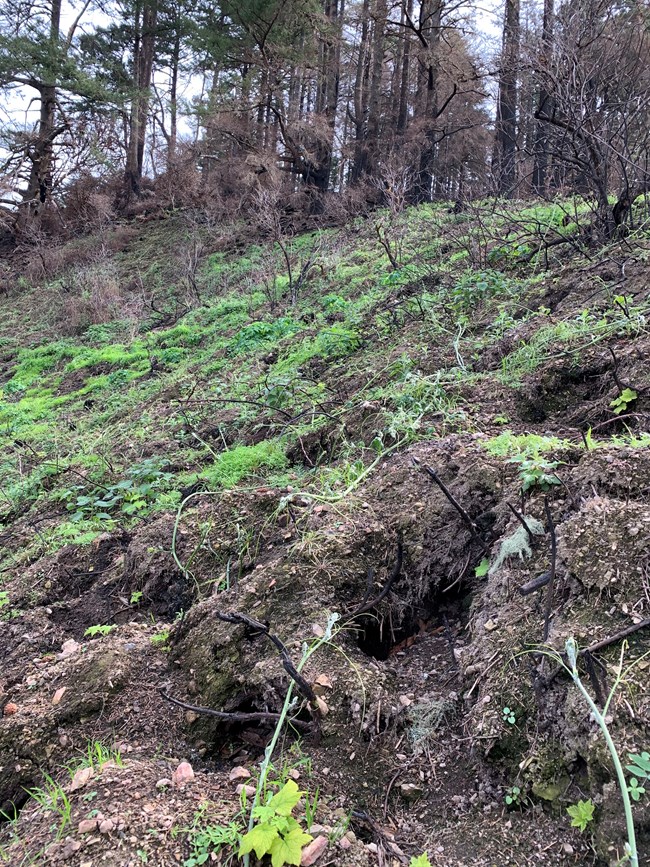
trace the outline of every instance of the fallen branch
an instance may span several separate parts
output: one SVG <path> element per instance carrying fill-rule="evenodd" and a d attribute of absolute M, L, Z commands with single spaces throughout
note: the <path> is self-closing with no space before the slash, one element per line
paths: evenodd
<path fill-rule="evenodd" d="M 268 625 L 255 620 L 242 613 L 236 612 L 228 614 L 216 610 L 215 615 L 220 621 L 237 624 L 242 624 L 255 634 L 263 634 L 272 642 L 277 649 L 282 660 L 283 666 L 302 694 L 312 706 L 317 707 L 317 697 L 313 689 L 306 679 L 301 675 L 294 664 L 284 643 L 276 636 L 271 633 Z"/>
<path fill-rule="evenodd" d="M 557 542 L 555 528 L 547 498 L 545 495 L 544 502 L 545 513 L 549 526 L 549 530 L 551 537 L 551 563 L 549 573 L 548 587 L 545 611 L 543 635 L 542 641 L 547 642 L 549 631 L 549 624 L 552 606 L 554 589 L 554 582 L 556 570 Z"/>
<path fill-rule="evenodd" d="M 352 613 L 351 618 L 355 618 L 360 615 L 366 613 L 376 607 L 387 595 L 400 574 L 403 560 L 403 544 L 401 532 L 398 537 L 396 560 L 392 572 L 382 590 L 376 597 L 368 602 L 362 604 Z"/>
<path fill-rule="evenodd" d="M 531 594 L 542 588 L 548 584 L 551 578 L 551 573 L 548 571 L 518 587 L 520 595 L 526 596 Z"/>
<path fill-rule="evenodd" d="M 182 701 L 168 694 L 163 686 L 159 690 L 162 697 L 167 701 L 181 708 L 203 715 L 208 715 L 227 722 L 236 723 L 241 723 L 263 721 L 271 721 L 276 722 L 281 718 L 281 714 L 269 712 L 225 712 L 206 707 L 193 705 Z M 296 727 L 307 730 L 313 728 L 313 723 L 293 719 L 289 721 Z"/>
<path fill-rule="evenodd" d="M 534 544 L 535 540 L 534 536 L 523 515 L 519 512 L 516 509 L 508 500 L 506 504 L 512 513 L 523 526 L 527 534 L 532 545 Z"/>
<path fill-rule="evenodd" d="M 454 497 L 435 471 L 429 465 L 421 465 L 417 458 L 412 458 L 413 462 L 416 467 L 421 469 L 435 482 L 449 502 L 454 507 L 468 527 L 472 536 L 481 546 L 483 550 L 486 550 L 486 544 L 479 533 L 476 526 L 466 511 Z"/>

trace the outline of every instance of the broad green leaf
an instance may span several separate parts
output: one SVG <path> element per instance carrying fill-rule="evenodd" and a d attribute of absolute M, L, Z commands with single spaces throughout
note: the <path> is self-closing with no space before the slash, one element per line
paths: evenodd
<path fill-rule="evenodd" d="M 312 836 L 304 832 L 299 827 L 293 830 L 284 838 L 278 837 L 273 843 L 270 850 L 271 860 L 273 867 L 282 867 L 286 864 L 293 865 L 300 865 L 302 853 L 302 848 L 312 840 Z"/>
<path fill-rule="evenodd" d="M 490 566 L 489 560 L 487 558 L 483 558 L 479 565 L 475 569 L 475 573 L 476 577 L 484 577 L 488 573 Z"/>
<path fill-rule="evenodd" d="M 295 781 L 290 779 L 285 784 L 273 797 L 269 803 L 269 807 L 273 808 L 274 812 L 282 816 L 289 816 L 291 812 L 298 802 L 301 796 L 301 794 Z"/>
<path fill-rule="evenodd" d="M 256 856 L 260 859 L 266 854 L 270 852 L 274 843 L 279 837 L 276 829 L 267 823 L 263 823 L 255 826 L 253 829 L 243 836 L 239 851 L 240 856 L 255 850 Z"/>
<path fill-rule="evenodd" d="M 410 859 L 409 867 L 432 867 L 431 863 L 429 860 L 427 852 L 425 852 L 421 855 Z"/>
<path fill-rule="evenodd" d="M 580 800 L 575 804 L 567 807 L 567 812 L 572 818 L 571 826 L 579 828 L 582 832 L 593 819 L 594 805 L 590 799 L 586 801 Z"/>

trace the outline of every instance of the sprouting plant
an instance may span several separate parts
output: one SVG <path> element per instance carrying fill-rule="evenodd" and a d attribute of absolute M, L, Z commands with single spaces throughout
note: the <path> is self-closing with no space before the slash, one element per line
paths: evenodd
<path fill-rule="evenodd" d="M 252 815 L 256 823 L 242 838 L 239 854 L 244 856 L 254 850 L 258 859 L 270 854 L 273 867 L 282 867 L 286 864 L 291 865 L 300 865 L 302 848 L 313 839 L 311 835 L 305 833 L 299 823 L 291 814 L 303 794 L 293 780 L 288 780 L 282 788 L 264 805 L 259 805 L 253 808 Z"/>
<path fill-rule="evenodd" d="M 432 867 L 431 863 L 428 857 L 428 853 L 426 851 L 421 855 L 412 857 L 409 863 L 409 867 Z"/>
<path fill-rule="evenodd" d="M 576 642 L 573 638 L 569 638 L 565 645 L 568 667 L 560 657 L 561 664 L 569 674 L 590 708 L 593 717 L 603 733 L 615 770 L 623 803 L 628 841 L 625 845 L 626 854 L 632 867 L 639 865 L 633 816 L 628 788 L 620 759 L 606 722 L 606 715 L 614 693 L 624 676 L 623 669 L 623 656 L 626 645 L 624 641 L 617 675 L 602 711 L 598 707 L 583 684 L 577 668 L 578 650 Z"/>
<path fill-rule="evenodd" d="M 29 796 L 39 804 L 44 811 L 56 813 L 59 818 L 59 822 L 56 836 L 57 840 L 61 839 L 67 827 L 71 822 L 71 803 L 67 795 L 62 786 L 58 783 L 49 775 L 44 775 L 44 786 L 26 790 Z"/>
<path fill-rule="evenodd" d="M 618 415 L 626 411 L 631 404 L 638 399 L 638 393 L 633 389 L 627 387 L 622 390 L 620 394 L 610 402 L 610 406 L 612 407 L 614 414 Z"/>
<path fill-rule="evenodd" d="M 99 771 L 108 763 L 111 762 L 119 767 L 123 767 L 123 760 L 119 748 L 115 747 L 106 747 L 99 741 L 90 741 L 87 747 L 85 757 L 81 764 L 81 767 L 87 766 Z"/>
<path fill-rule="evenodd" d="M 488 558 L 483 558 L 479 564 L 479 565 L 475 567 L 475 577 L 484 577 L 489 573 L 490 563 Z"/>
<path fill-rule="evenodd" d="M 281 733 L 294 702 L 292 697 L 295 684 L 293 678 L 288 687 L 284 702 L 272 737 L 265 750 L 264 757 L 260 765 L 260 773 L 249 818 L 248 833 L 254 830 L 255 820 L 259 818 L 263 822 L 274 813 L 260 815 L 257 811 L 260 806 L 261 795 L 265 792 L 272 756 L 276 748 Z M 300 827 L 284 824 L 275 828 L 272 842 L 267 828 L 265 836 L 263 832 L 252 839 L 247 835 L 250 846 L 240 853 L 243 857 L 244 867 L 250 867 L 250 853 L 253 849 L 258 853 L 258 845 L 263 847 L 265 838 L 269 846 L 274 845 L 276 833 L 283 842 L 276 842 L 272 858 L 273 867 L 286 863 L 293 864 L 300 864 L 300 852 L 297 861 L 277 860 L 286 856 L 295 857 L 296 844 L 303 832 Z M 335 632 L 335 626 L 340 617 L 339 613 L 332 613 L 329 617 L 322 635 L 310 645 L 305 642 L 302 646 L 302 656 L 295 668 L 300 673 L 313 654 L 324 644 L 330 643 Z M 281 791 L 290 786 L 285 799 L 276 801 L 275 806 L 279 804 L 285 811 L 294 793 L 291 784 L 297 789 L 294 781 L 289 779 Z M 299 795 L 284 818 L 288 818 L 299 797 Z M 271 848 L 264 848 L 262 853 L 271 853 Z M 290 838 L 288 846 L 284 842 L 285 837 Z M 309 842 L 309 835 L 303 835 L 308 838 L 305 842 Z"/>
<path fill-rule="evenodd" d="M 572 819 L 571 826 L 579 828 L 580 831 L 584 831 L 589 823 L 593 820 L 593 816 L 595 807 L 591 799 L 585 800 L 580 800 L 576 803 L 567 807 L 567 812 Z"/>
<path fill-rule="evenodd" d="M 502 709 L 502 713 L 503 721 L 509 723 L 507 724 L 514 725 L 516 722 L 516 716 L 514 710 L 507 706 Z"/>
<path fill-rule="evenodd" d="M 219 855 L 225 849 L 231 850 L 223 863 L 230 864 L 235 857 L 235 853 L 242 840 L 242 827 L 241 822 L 235 820 L 224 826 L 205 824 L 205 810 L 208 804 L 204 804 L 199 810 L 195 816 L 192 827 L 183 829 L 188 835 L 188 840 L 191 850 L 191 855 L 183 863 L 183 867 L 199 867 L 212 859 L 212 853 Z"/>
<path fill-rule="evenodd" d="M 117 628 L 115 625 L 101 625 L 97 624 L 87 628 L 84 633 L 84 637 L 88 636 L 92 638 L 98 635 L 105 636 Z"/>
<path fill-rule="evenodd" d="M 522 789 L 518 786 L 515 785 L 506 789 L 505 797 L 505 801 L 506 805 L 510 806 L 514 805 L 516 806 L 520 804 L 522 799 Z"/>
<path fill-rule="evenodd" d="M 131 605 L 138 605 L 141 600 L 143 596 L 143 591 L 132 591 L 131 595 L 129 600 Z"/>
<path fill-rule="evenodd" d="M 2 607 L 9 605 L 9 596 L 7 591 L 0 591 L 0 608 L 4 608 Z"/>
<path fill-rule="evenodd" d="M 311 828 L 315 821 L 317 811 L 320 797 L 320 789 L 317 788 L 311 800 L 308 793 L 305 794 L 305 809 L 304 807 L 306 825 L 308 830 Z"/>
<path fill-rule="evenodd" d="M 642 795 L 646 793 L 646 788 L 640 783 L 646 780 L 650 780 L 650 753 L 646 752 L 639 754 L 628 753 L 628 757 L 631 763 L 625 767 L 633 776 L 629 779 L 628 792 L 634 801 L 639 801 Z"/>
<path fill-rule="evenodd" d="M 540 456 L 525 459 L 513 458 L 511 462 L 519 464 L 519 477 L 521 481 L 521 486 L 524 493 L 534 487 L 538 487 L 542 490 L 547 490 L 552 486 L 562 484 L 555 473 L 555 469 L 559 466 L 559 462 L 555 461 L 550 461 Z"/>
<path fill-rule="evenodd" d="M 170 629 L 165 629 L 158 632 L 150 637 L 150 641 L 154 646 L 159 647 L 163 649 L 169 649 L 166 646 L 169 639 L 170 633 Z"/>

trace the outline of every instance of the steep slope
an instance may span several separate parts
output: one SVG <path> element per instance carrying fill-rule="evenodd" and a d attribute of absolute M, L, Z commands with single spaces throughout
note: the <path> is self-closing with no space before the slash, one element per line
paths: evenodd
<path fill-rule="evenodd" d="M 626 671 L 609 711 L 613 736 L 624 758 L 648 750 L 650 711 L 645 672 L 650 602 L 650 389 L 647 263 L 650 240 L 641 232 L 607 249 L 544 264 L 497 216 L 491 224 L 441 207 L 425 207 L 301 236 L 255 246 L 245 243 L 245 227 L 227 227 L 216 237 L 181 218 L 108 231 L 43 253 L 42 270 L 13 287 L 1 313 L 0 706 L 1 846 L 8 863 L 130 864 L 227 863 L 248 816 L 235 790 L 246 769 L 254 776 L 291 683 L 298 697 L 272 762 L 278 786 L 295 777 L 309 795 L 295 813 L 329 844 L 320 864 L 406 863 L 426 849 L 433 865 L 606 863 L 622 856 L 625 824 L 609 758 L 580 694 L 539 646 L 562 651 L 567 637 L 596 649 L 586 657 L 585 682 L 602 705 L 624 650 Z M 566 807 L 591 798 L 596 814 L 584 835 L 571 828 Z M 649 851 L 650 811 L 643 796 L 634 807 L 643 864 Z M 558 223 L 553 207 L 520 208 L 518 226 Z M 195 768 L 193 781 L 171 776 L 183 758 Z M 302 678 L 292 669 L 308 651 Z M 335 635 L 319 645 L 329 622 Z"/>

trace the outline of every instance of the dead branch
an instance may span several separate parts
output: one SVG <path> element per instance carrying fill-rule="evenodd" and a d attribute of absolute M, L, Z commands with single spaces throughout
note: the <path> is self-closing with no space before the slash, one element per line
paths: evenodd
<path fill-rule="evenodd" d="M 547 496 L 544 499 L 544 506 L 550 534 L 551 538 L 551 563 L 549 573 L 548 587 L 544 619 L 543 642 L 547 642 L 549 631 L 549 624 L 553 599 L 554 586 L 554 582 L 556 570 L 557 542 L 554 522 L 553 521 Z"/>
<path fill-rule="evenodd" d="M 198 714 L 211 716 L 226 722 L 235 723 L 242 723 L 264 721 L 269 721 L 276 722 L 281 718 L 281 714 L 269 712 L 225 712 L 206 707 L 193 705 L 182 701 L 168 694 L 163 686 L 159 690 L 161 696 L 167 701 L 179 707 L 193 712 Z M 291 719 L 287 721 L 294 727 L 304 729 L 311 729 L 314 724 L 296 719 Z"/>
<path fill-rule="evenodd" d="M 224 622 L 244 625 L 250 635 L 256 635 L 263 634 L 272 642 L 277 649 L 282 660 L 283 666 L 296 685 L 301 694 L 307 699 L 311 706 L 317 707 L 317 698 L 313 689 L 306 679 L 301 675 L 292 661 L 286 646 L 278 637 L 271 633 L 268 625 L 255 620 L 240 612 L 227 613 L 216 611 L 215 617 Z"/>
<path fill-rule="evenodd" d="M 375 598 L 364 604 L 363 603 L 352 613 L 351 618 L 355 618 L 377 607 L 380 602 L 387 596 L 392 586 L 400 575 L 403 559 L 403 542 L 401 532 L 398 537 L 396 560 L 392 572 L 382 590 Z"/>
<path fill-rule="evenodd" d="M 473 538 L 480 544 L 482 549 L 486 550 L 487 546 L 485 542 L 481 537 L 475 524 L 465 510 L 454 497 L 435 471 L 429 465 L 421 465 L 417 458 L 412 458 L 413 462 L 416 467 L 422 469 L 438 486 L 447 499 L 460 515 L 468 527 Z"/>

